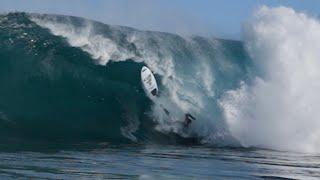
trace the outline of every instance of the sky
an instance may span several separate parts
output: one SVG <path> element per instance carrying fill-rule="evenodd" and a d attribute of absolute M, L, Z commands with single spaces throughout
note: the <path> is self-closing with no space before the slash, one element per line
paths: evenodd
<path fill-rule="evenodd" d="M 320 0 L 0 0 L 0 12 L 5 13 L 15 11 L 33 12 L 42 13 L 70 15 L 82 17 L 99 21 L 108 24 L 128 26 L 144 30 L 148 30 L 168 32 L 184 35 L 192 35 L 211 36 L 230 39 L 241 39 L 241 25 L 252 16 L 253 12 L 263 5 L 271 7 L 283 6 L 290 7 L 299 12 L 307 13 L 312 16 L 319 17 L 320 13 Z"/>

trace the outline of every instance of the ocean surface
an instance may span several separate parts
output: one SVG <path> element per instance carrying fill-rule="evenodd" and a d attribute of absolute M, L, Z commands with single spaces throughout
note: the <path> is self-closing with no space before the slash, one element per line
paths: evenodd
<path fill-rule="evenodd" d="M 58 15 L 36 14 L 19 12 L 0 15 L 0 175 L 3 179 L 172 179 L 316 179 L 320 177 L 320 82 L 320 60 L 320 24 L 317 19 L 284 7 L 274 8 L 262 7 L 243 27 L 243 36 L 241 41 L 195 36 L 186 37 L 169 33 L 137 30 L 129 27 L 110 25 L 78 17 Z M 149 100 L 141 86 L 140 71 L 143 66 L 147 66 L 154 72 L 159 88 L 159 97 Z M 188 112 L 197 118 L 187 128 L 183 126 L 184 116 Z"/>
<path fill-rule="evenodd" d="M 216 148 L 200 146 L 186 146 L 168 145 L 164 146 L 154 145 L 145 145 L 141 146 L 133 145 L 117 146 L 101 144 L 94 148 L 85 146 L 75 146 L 71 148 L 57 150 L 43 151 L 38 151 L 35 145 L 34 150 L 22 151 L 2 151 L 0 154 L 0 174 L 3 179 L 13 179 L 17 178 L 24 179 L 318 179 L 320 175 L 320 170 L 319 166 L 320 156 L 309 154 L 295 153 L 256 149 L 222 148 Z"/>

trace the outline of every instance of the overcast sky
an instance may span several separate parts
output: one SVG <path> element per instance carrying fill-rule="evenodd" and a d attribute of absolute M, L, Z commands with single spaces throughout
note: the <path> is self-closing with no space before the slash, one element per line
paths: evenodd
<path fill-rule="evenodd" d="M 241 39 L 241 24 L 249 18 L 254 10 L 258 8 L 262 5 L 266 5 L 272 7 L 281 5 L 291 7 L 298 11 L 307 13 L 313 16 L 318 16 L 320 13 L 320 0 L 0 0 L 0 12 L 23 11 L 29 12 L 50 13 L 79 16 L 100 21 L 109 24 L 124 25 L 146 30 L 152 30 L 169 32 L 187 35 L 193 34 L 226 38 L 233 39 Z"/>

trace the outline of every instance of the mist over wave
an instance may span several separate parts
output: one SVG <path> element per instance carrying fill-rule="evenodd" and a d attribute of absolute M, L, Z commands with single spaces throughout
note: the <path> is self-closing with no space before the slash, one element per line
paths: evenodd
<path fill-rule="evenodd" d="M 256 12 L 252 20 L 244 26 L 244 33 L 246 48 L 259 73 L 255 78 L 253 82 L 242 82 L 239 88 L 234 90 L 228 91 L 220 101 L 220 104 L 224 111 L 224 115 L 229 128 L 233 136 L 237 139 L 245 146 L 265 147 L 275 149 L 312 152 L 320 152 L 320 123 L 319 119 L 320 115 L 320 97 L 319 93 L 320 89 L 320 74 L 319 70 L 320 64 L 320 24 L 318 20 L 301 13 L 296 12 L 292 9 L 284 7 L 274 8 L 263 7 Z"/>

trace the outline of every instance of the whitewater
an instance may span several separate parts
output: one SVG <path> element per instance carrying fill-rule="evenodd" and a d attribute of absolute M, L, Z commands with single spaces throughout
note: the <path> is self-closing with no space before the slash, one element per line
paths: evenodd
<path fill-rule="evenodd" d="M 1 125 L 3 130 L 10 128 L 29 138 L 44 136 L 44 138 L 55 139 L 67 136 L 74 140 L 81 134 L 86 141 L 92 139 L 112 139 L 137 143 L 173 142 L 195 142 L 211 146 L 250 147 L 316 153 L 320 152 L 320 124 L 319 120 L 320 96 L 320 74 L 317 69 L 320 64 L 320 23 L 316 18 L 286 7 L 271 8 L 263 6 L 243 25 L 242 41 L 236 41 L 196 36 L 186 37 L 169 33 L 146 31 L 121 26 L 109 25 L 77 17 L 54 15 L 15 13 L 3 14 L 0 19 L 2 38 L 0 57 L 14 57 L 10 62 L 2 62 L 3 68 L 10 67 L 12 71 L 2 70 L 1 81 L 10 85 L 1 89 Z M 160 95 L 157 101 L 149 100 L 142 91 L 138 73 L 142 65 L 147 65 L 154 73 L 159 84 Z M 182 125 L 184 115 L 187 111 L 197 118 L 187 130 Z M 21 73 L 22 78 L 14 78 L 14 72 Z M 169 117 L 163 110 L 163 106 L 171 112 Z M 70 119 L 78 119 L 79 123 L 75 125 Z M 14 134 L 11 130 L 6 135 L 10 136 Z M 31 114 L 32 107 L 38 110 Z M 56 115 L 56 110 L 61 111 L 60 115 Z M 14 50 L 18 51 L 21 55 L 17 55 Z M 21 94 L 18 89 L 24 89 Z"/>
<path fill-rule="evenodd" d="M 320 24 L 318 20 L 305 14 L 296 12 L 292 9 L 284 7 L 274 8 L 262 7 L 255 15 L 252 21 L 247 24 L 244 28 L 244 37 L 247 50 L 259 73 L 251 83 L 242 81 L 238 89 L 227 91 L 219 103 L 222 108 L 231 133 L 245 146 L 260 146 L 275 149 L 310 152 L 318 153 L 320 149 L 320 123 L 319 118 L 320 98 L 319 94 L 320 86 L 320 74 L 318 70 L 320 63 L 320 45 L 319 41 L 320 37 Z"/>

